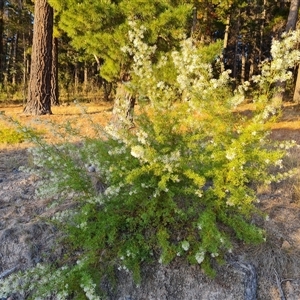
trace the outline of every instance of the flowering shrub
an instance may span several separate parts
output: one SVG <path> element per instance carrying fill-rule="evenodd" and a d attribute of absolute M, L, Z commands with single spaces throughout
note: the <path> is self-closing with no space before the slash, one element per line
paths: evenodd
<path fill-rule="evenodd" d="M 64 241 L 69 254 L 56 264 L 54 269 L 38 266 L 22 275 L 22 285 L 16 285 L 17 274 L 0 283 L 0 298 L 22 287 L 30 292 L 45 295 L 45 291 L 52 292 L 60 299 L 66 299 L 68 295 L 78 299 L 100 299 L 99 282 L 102 276 L 116 267 L 133 273 L 135 279 L 139 282 L 141 264 L 157 260 L 161 263 L 169 263 L 177 257 L 188 260 L 191 264 L 200 264 L 205 272 L 214 276 L 213 261 L 223 262 L 226 254 L 232 252 L 236 241 L 254 244 L 263 242 L 266 238 L 263 229 L 256 226 L 252 221 L 253 214 L 262 214 L 256 207 L 257 200 L 255 187 L 259 184 L 268 184 L 282 180 L 292 175 L 292 171 L 282 173 L 283 159 L 287 149 L 293 146 L 292 142 L 277 144 L 268 139 L 268 122 L 274 120 L 275 109 L 267 93 L 269 87 L 265 82 L 273 82 L 268 76 L 275 76 L 276 70 L 283 74 L 281 68 L 271 68 L 276 62 L 278 49 L 282 44 L 273 47 L 273 63 L 266 62 L 262 67 L 262 76 L 254 78 L 259 82 L 261 94 L 256 94 L 254 100 L 255 106 L 252 117 L 244 117 L 235 110 L 244 100 L 243 92 L 250 84 L 246 83 L 232 94 L 228 85 L 230 80 L 228 71 L 215 78 L 211 66 L 202 60 L 201 51 L 194 46 L 191 40 L 182 41 L 182 48 L 168 56 L 161 56 L 161 60 L 154 65 L 151 60 L 155 47 L 146 45 L 142 40 L 144 28 L 135 28 L 133 23 L 133 30 L 130 34 L 132 44 L 124 49 L 133 55 L 132 81 L 130 87 L 143 101 L 134 119 L 135 128 L 128 129 L 125 119 L 123 127 L 107 126 L 105 135 L 98 139 L 85 139 L 80 146 L 69 143 L 53 146 L 40 142 L 40 146 L 32 152 L 34 164 L 38 167 L 31 170 L 41 176 L 40 195 L 55 195 L 61 201 L 71 197 L 74 204 L 67 213 L 60 213 L 53 216 L 52 221 L 67 233 Z M 287 68 L 299 60 L 299 56 L 292 43 L 285 51 L 285 61 L 289 61 Z M 162 80 L 161 73 L 168 74 L 169 66 L 175 73 L 172 80 Z M 53 274 L 59 274 L 59 280 L 54 279 Z M 30 280 L 35 273 L 36 283 Z M 23 285 L 27 278 L 31 285 Z M 46 285 L 47 289 L 40 288 Z"/>

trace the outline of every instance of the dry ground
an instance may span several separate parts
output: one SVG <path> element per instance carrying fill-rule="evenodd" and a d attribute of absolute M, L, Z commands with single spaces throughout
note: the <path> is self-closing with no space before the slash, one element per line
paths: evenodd
<path fill-rule="evenodd" d="M 265 300 L 300 300 L 300 175 L 293 179 L 270 187 L 261 187 L 259 191 L 260 208 L 270 216 L 270 220 L 263 225 L 267 231 L 268 237 L 266 243 L 258 247 L 247 247 L 241 244 L 232 258 L 239 261 L 248 261 L 256 267 L 258 274 L 258 299 Z M 19 166 L 27 164 L 27 157 L 26 148 L 31 145 L 24 143 L 11 146 L 0 143 L 0 279 L 2 273 L 15 267 L 22 268 L 39 261 L 41 252 L 47 248 L 49 237 L 53 235 L 52 228 L 38 226 L 35 221 L 38 216 L 42 216 L 45 203 L 33 197 L 35 180 L 18 171 Z M 82 108 L 72 105 L 65 107 L 53 107 L 53 115 L 42 116 L 41 119 L 61 124 L 66 124 L 67 120 L 75 122 L 82 128 L 84 134 L 92 134 L 88 122 L 92 121 L 97 124 L 105 125 L 110 119 L 112 108 L 110 103 L 86 104 L 87 118 L 77 118 L 81 114 Z M 279 140 L 295 140 L 300 146 L 300 107 L 288 103 L 284 108 L 283 115 L 278 123 L 273 126 L 272 138 Z M 22 106 L 4 106 L 0 108 L 6 115 L 16 118 L 23 124 L 32 124 L 36 118 L 22 115 Z M 296 149 L 288 159 L 291 167 L 300 167 L 300 150 Z M 223 286 L 236 284 L 228 279 L 227 283 L 220 277 Z M 36 128 L 45 132 L 44 125 L 34 123 Z M 48 137 L 51 141 L 54 137 L 49 133 Z M 33 243 L 34 239 L 39 243 Z M 28 249 L 27 244 L 31 245 Z"/>

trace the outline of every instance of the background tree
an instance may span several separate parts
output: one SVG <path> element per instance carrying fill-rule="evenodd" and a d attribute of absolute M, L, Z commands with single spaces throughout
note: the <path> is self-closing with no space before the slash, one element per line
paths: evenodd
<path fill-rule="evenodd" d="M 120 1 L 92 2 L 85 0 L 78 5 L 75 0 L 67 0 L 63 1 L 51 0 L 50 2 L 60 15 L 59 27 L 68 34 L 72 41 L 72 45 L 78 50 L 82 50 L 87 54 L 92 55 L 97 58 L 98 66 L 101 62 L 100 71 L 101 76 L 108 82 L 117 82 L 117 87 L 116 97 L 120 99 L 117 103 L 127 102 L 128 107 L 127 111 L 124 115 L 128 115 L 135 103 L 134 97 L 130 96 L 127 89 L 122 84 L 130 78 L 129 73 L 132 58 L 121 49 L 127 45 L 129 40 L 128 33 L 129 28 L 128 23 L 129 19 L 134 20 L 147 28 L 147 33 L 144 38 L 150 44 L 156 44 L 158 49 L 158 56 L 178 46 L 184 34 L 186 35 L 190 33 L 192 16 L 192 5 L 187 1 L 131 1 Z M 76 71 L 78 67 L 76 64 Z"/>
<path fill-rule="evenodd" d="M 51 5 L 57 10 L 60 15 L 59 27 L 68 34 L 72 41 L 72 45 L 77 49 L 83 49 L 86 53 L 97 56 L 99 60 L 102 60 L 101 70 L 100 70 L 102 77 L 109 81 L 119 79 L 121 74 L 127 69 L 130 61 L 121 49 L 128 41 L 128 28 L 127 19 L 132 18 L 144 25 L 148 30 L 148 34 L 145 38 L 152 44 L 157 43 L 160 50 L 166 51 L 175 45 L 176 41 L 179 41 L 184 33 L 188 33 L 190 28 L 188 20 L 192 18 L 192 6 L 186 0 L 182 5 L 182 1 L 119 1 L 93 2 L 85 0 L 78 5 L 76 0 L 66 0 L 60 1 L 54 0 L 50 0 Z"/>
<path fill-rule="evenodd" d="M 233 70 L 232 76 L 237 84 L 250 78 L 254 74 L 259 74 L 261 62 L 265 59 L 270 58 L 270 47 L 272 38 L 279 37 L 286 27 L 290 8 L 295 5 L 294 13 L 297 17 L 297 0 L 287 2 L 282 0 L 276 1 L 256 0 L 251 2 L 242 0 L 227 1 L 205 0 L 191 0 L 179 1 L 135 0 L 93 1 L 83 0 L 78 3 L 74 0 L 48 0 L 56 9 L 57 24 L 62 32 L 57 36 L 58 42 L 58 64 L 61 69 L 59 76 L 59 84 L 62 98 L 69 99 L 93 97 L 92 100 L 101 98 L 110 99 L 113 94 L 108 93 L 115 88 L 125 72 L 130 69 L 132 58 L 120 50 L 128 41 L 128 27 L 127 20 L 132 19 L 148 28 L 144 38 L 149 44 L 156 44 L 159 50 L 153 60 L 157 60 L 159 56 L 178 46 L 178 42 L 183 34 L 187 36 L 192 34 L 198 44 L 212 44 L 219 39 L 224 39 L 224 50 L 219 59 L 222 63 L 213 65 Z M 9 100 L 15 92 L 20 94 L 15 97 L 21 98 L 21 92 L 27 84 L 32 42 L 33 11 L 32 2 L 20 0 L 0 0 L 0 33 L 2 44 L 1 64 L 2 86 L 0 90 L 0 98 L 4 99 L 3 91 L 8 94 L 4 96 Z M 99 96 L 94 96 L 95 91 Z"/>
<path fill-rule="evenodd" d="M 4 29 L 4 0 L 0 0 L 0 84 L 2 83 L 3 77 L 3 69 L 4 51 L 3 45 Z"/>
<path fill-rule="evenodd" d="M 289 8 L 289 11 L 284 31 L 287 33 L 296 29 L 296 26 L 298 18 L 299 5 L 300 1 L 298 0 L 291 0 Z M 276 84 L 277 90 L 274 96 L 274 98 L 280 105 L 283 100 L 284 98 L 284 94 L 286 91 L 286 81 L 284 81 L 278 80 Z M 295 87 L 294 94 L 294 98 L 297 102 L 297 96 L 300 83 L 300 81 L 297 85 L 297 82 Z"/>
<path fill-rule="evenodd" d="M 300 1 L 298 0 L 291 0 L 290 11 L 289 16 L 287 21 L 286 30 L 287 31 L 291 30 L 295 30 L 297 25 L 299 9 Z M 293 101 L 299 104 L 300 102 L 300 74 L 299 65 L 298 67 L 296 81 L 293 98 Z"/>
<path fill-rule="evenodd" d="M 24 111 L 25 114 L 36 115 L 51 114 L 51 82 L 52 60 L 52 49 L 53 27 L 53 10 L 46 0 L 35 0 L 35 7 L 33 39 L 33 44 L 31 62 L 31 68 L 27 102 Z"/>
<path fill-rule="evenodd" d="M 8 100 L 12 100 L 13 95 L 17 94 L 18 99 L 22 98 L 21 93 L 27 81 L 29 55 L 32 41 L 32 25 L 33 21 L 32 14 L 32 3 L 20 0 L 2 1 L 3 7 L 1 10 L 1 18 L 2 16 L 0 33 L 1 53 L 0 76 L 2 85 L 0 91 L 1 100 L 7 99 Z M 6 94 L 4 98 L 4 93 Z"/>

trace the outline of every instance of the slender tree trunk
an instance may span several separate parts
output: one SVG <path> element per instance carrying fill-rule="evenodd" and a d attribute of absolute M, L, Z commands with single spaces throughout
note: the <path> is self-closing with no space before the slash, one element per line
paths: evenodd
<path fill-rule="evenodd" d="M 23 104 L 25 108 L 26 102 L 26 92 L 28 87 L 27 86 L 28 77 L 29 73 L 29 61 L 28 56 L 26 50 L 26 40 L 24 32 L 23 35 L 23 71 Z"/>
<path fill-rule="evenodd" d="M 243 83 L 245 82 L 246 70 L 246 62 L 245 47 L 246 46 L 242 45 L 241 61 L 241 82 Z"/>
<path fill-rule="evenodd" d="M 126 82 L 122 81 L 120 82 L 119 82 L 117 87 L 115 100 L 114 104 L 113 115 L 112 123 L 117 127 L 122 126 L 126 126 L 130 127 L 134 126 L 133 121 L 134 108 L 136 100 L 134 95 L 129 91 L 128 90 L 126 86 Z"/>
<path fill-rule="evenodd" d="M 3 83 L 3 79 L 4 63 L 4 49 L 3 45 L 4 45 L 3 41 L 4 31 L 4 0 L 0 0 L 0 84 Z"/>
<path fill-rule="evenodd" d="M 29 83 L 27 104 L 24 110 L 24 114 L 35 115 L 51 114 L 51 80 L 52 58 L 52 46 L 53 24 L 53 10 L 48 3 L 47 0 L 35 0 L 35 9 L 33 35 L 33 40 L 30 77 Z"/>
<path fill-rule="evenodd" d="M 12 84 L 14 84 L 14 86 L 17 82 L 16 78 L 17 76 L 17 57 L 18 49 L 19 35 L 20 34 L 16 33 L 13 45 L 13 50 L 12 65 L 12 69 L 11 67 L 12 73 Z"/>
<path fill-rule="evenodd" d="M 298 68 L 297 77 L 294 91 L 293 100 L 295 103 L 300 104 L 300 75 L 299 66 Z"/>
<path fill-rule="evenodd" d="M 86 61 L 85 63 L 84 66 L 84 77 L 83 82 L 84 92 L 87 93 L 88 93 L 88 72 L 89 74 L 88 70 L 88 66 Z"/>
<path fill-rule="evenodd" d="M 191 31 L 191 36 L 193 37 L 196 30 L 197 24 L 197 9 L 195 6 L 193 9 L 193 19 Z"/>
<path fill-rule="evenodd" d="M 237 79 L 237 75 L 239 58 L 239 52 L 240 30 L 240 10 L 239 10 L 237 18 L 237 24 L 236 33 L 235 40 L 236 38 L 235 45 L 234 59 L 233 72 L 233 76 L 236 80 Z"/>
<path fill-rule="evenodd" d="M 262 61 L 263 46 L 264 40 L 265 20 L 266 22 L 266 6 L 267 2 L 268 1 L 264 0 L 263 5 L 263 9 L 261 17 L 260 30 L 260 42 L 259 46 L 258 61 L 258 65 L 260 65 Z"/>
<path fill-rule="evenodd" d="M 290 8 L 287 22 L 285 30 L 287 32 L 291 30 L 295 30 L 298 18 L 298 13 L 300 1 L 298 0 L 291 0 Z"/>
<path fill-rule="evenodd" d="M 60 105 L 59 104 L 59 97 L 58 78 L 58 40 L 55 36 L 55 38 L 53 38 L 52 51 L 52 62 L 51 81 L 51 105 L 56 106 Z"/>
<path fill-rule="evenodd" d="M 76 95 L 78 94 L 79 90 L 79 64 L 77 63 L 75 63 L 74 68 L 74 90 Z"/>
<path fill-rule="evenodd" d="M 3 60 L 3 81 L 4 85 L 7 85 L 8 83 L 8 77 L 10 65 L 11 53 L 11 45 L 10 43 L 6 43 L 6 46 L 4 51 L 5 55 L 5 58 Z"/>
<path fill-rule="evenodd" d="M 221 57 L 221 72 L 224 72 L 225 70 L 224 55 L 226 55 L 226 51 L 228 44 L 229 35 L 230 19 L 230 14 L 227 15 L 226 24 L 224 38 L 223 45 L 223 49 Z"/>
<path fill-rule="evenodd" d="M 289 29 L 288 30 L 297 28 L 296 27 L 296 26 L 298 18 L 298 13 L 300 2 L 300 0 L 292 0 L 291 5 L 290 13 L 288 17 L 287 25 L 285 26 Z M 294 90 L 293 101 L 297 103 L 298 105 L 300 102 L 300 69 L 298 66 L 297 77 L 296 82 Z"/>

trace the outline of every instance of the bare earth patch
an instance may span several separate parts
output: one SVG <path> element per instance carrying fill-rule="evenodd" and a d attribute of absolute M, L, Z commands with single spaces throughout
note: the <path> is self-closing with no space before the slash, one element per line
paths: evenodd
<path fill-rule="evenodd" d="M 102 286 L 107 290 L 110 299 L 162 299 L 178 300 L 187 299 L 234 300 L 245 299 L 245 285 L 251 274 L 251 266 L 255 267 L 257 277 L 258 289 L 257 299 L 264 300 L 300 300 L 300 175 L 289 181 L 268 187 L 263 187 L 259 190 L 260 208 L 269 215 L 270 219 L 262 224 L 268 233 L 268 237 L 266 243 L 257 247 L 248 247 L 242 244 L 228 259 L 228 264 L 219 267 L 220 271 L 215 280 L 210 279 L 203 275 L 198 266 L 181 265 L 175 262 L 168 266 L 147 266 L 143 271 L 143 280 L 139 288 L 135 285 L 129 275 L 121 272 L 117 274 L 119 282 L 118 288 L 115 292 L 107 285 Z M 55 230 L 43 220 L 48 200 L 42 200 L 35 196 L 36 178 L 27 174 L 21 170 L 19 166 L 26 166 L 30 161 L 26 150 L 30 145 L 25 143 L 12 146 L 0 144 L 0 280 L 12 272 L 30 267 L 45 259 L 45 254 L 55 247 L 57 256 L 63 249 L 54 244 Z M 300 112 L 297 106 L 287 105 L 281 120 L 273 129 L 272 138 L 279 140 L 296 140 L 300 145 Z M 92 134 L 89 125 L 89 117 L 94 123 L 105 124 L 111 117 L 111 105 L 107 103 L 87 106 L 88 118 L 82 118 L 79 125 L 84 130 L 86 135 Z M 54 107 L 52 116 L 43 116 L 41 119 L 63 124 L 68 120 L 71 122 L 81 114 L 80 108 L 73 105 L 66 107 Z M 22 106 L 0 108 L 6 115 L 18 118 L 22 124 L 30 123 L 34 118 L 21 115 Z M 288 159 L 291 167 L 299 167 L 300 152 L 297 148 Z M 43 125 L 35 125 L 41 130 Z M 50 133 L 48 139 L 53 141 Z"/>

